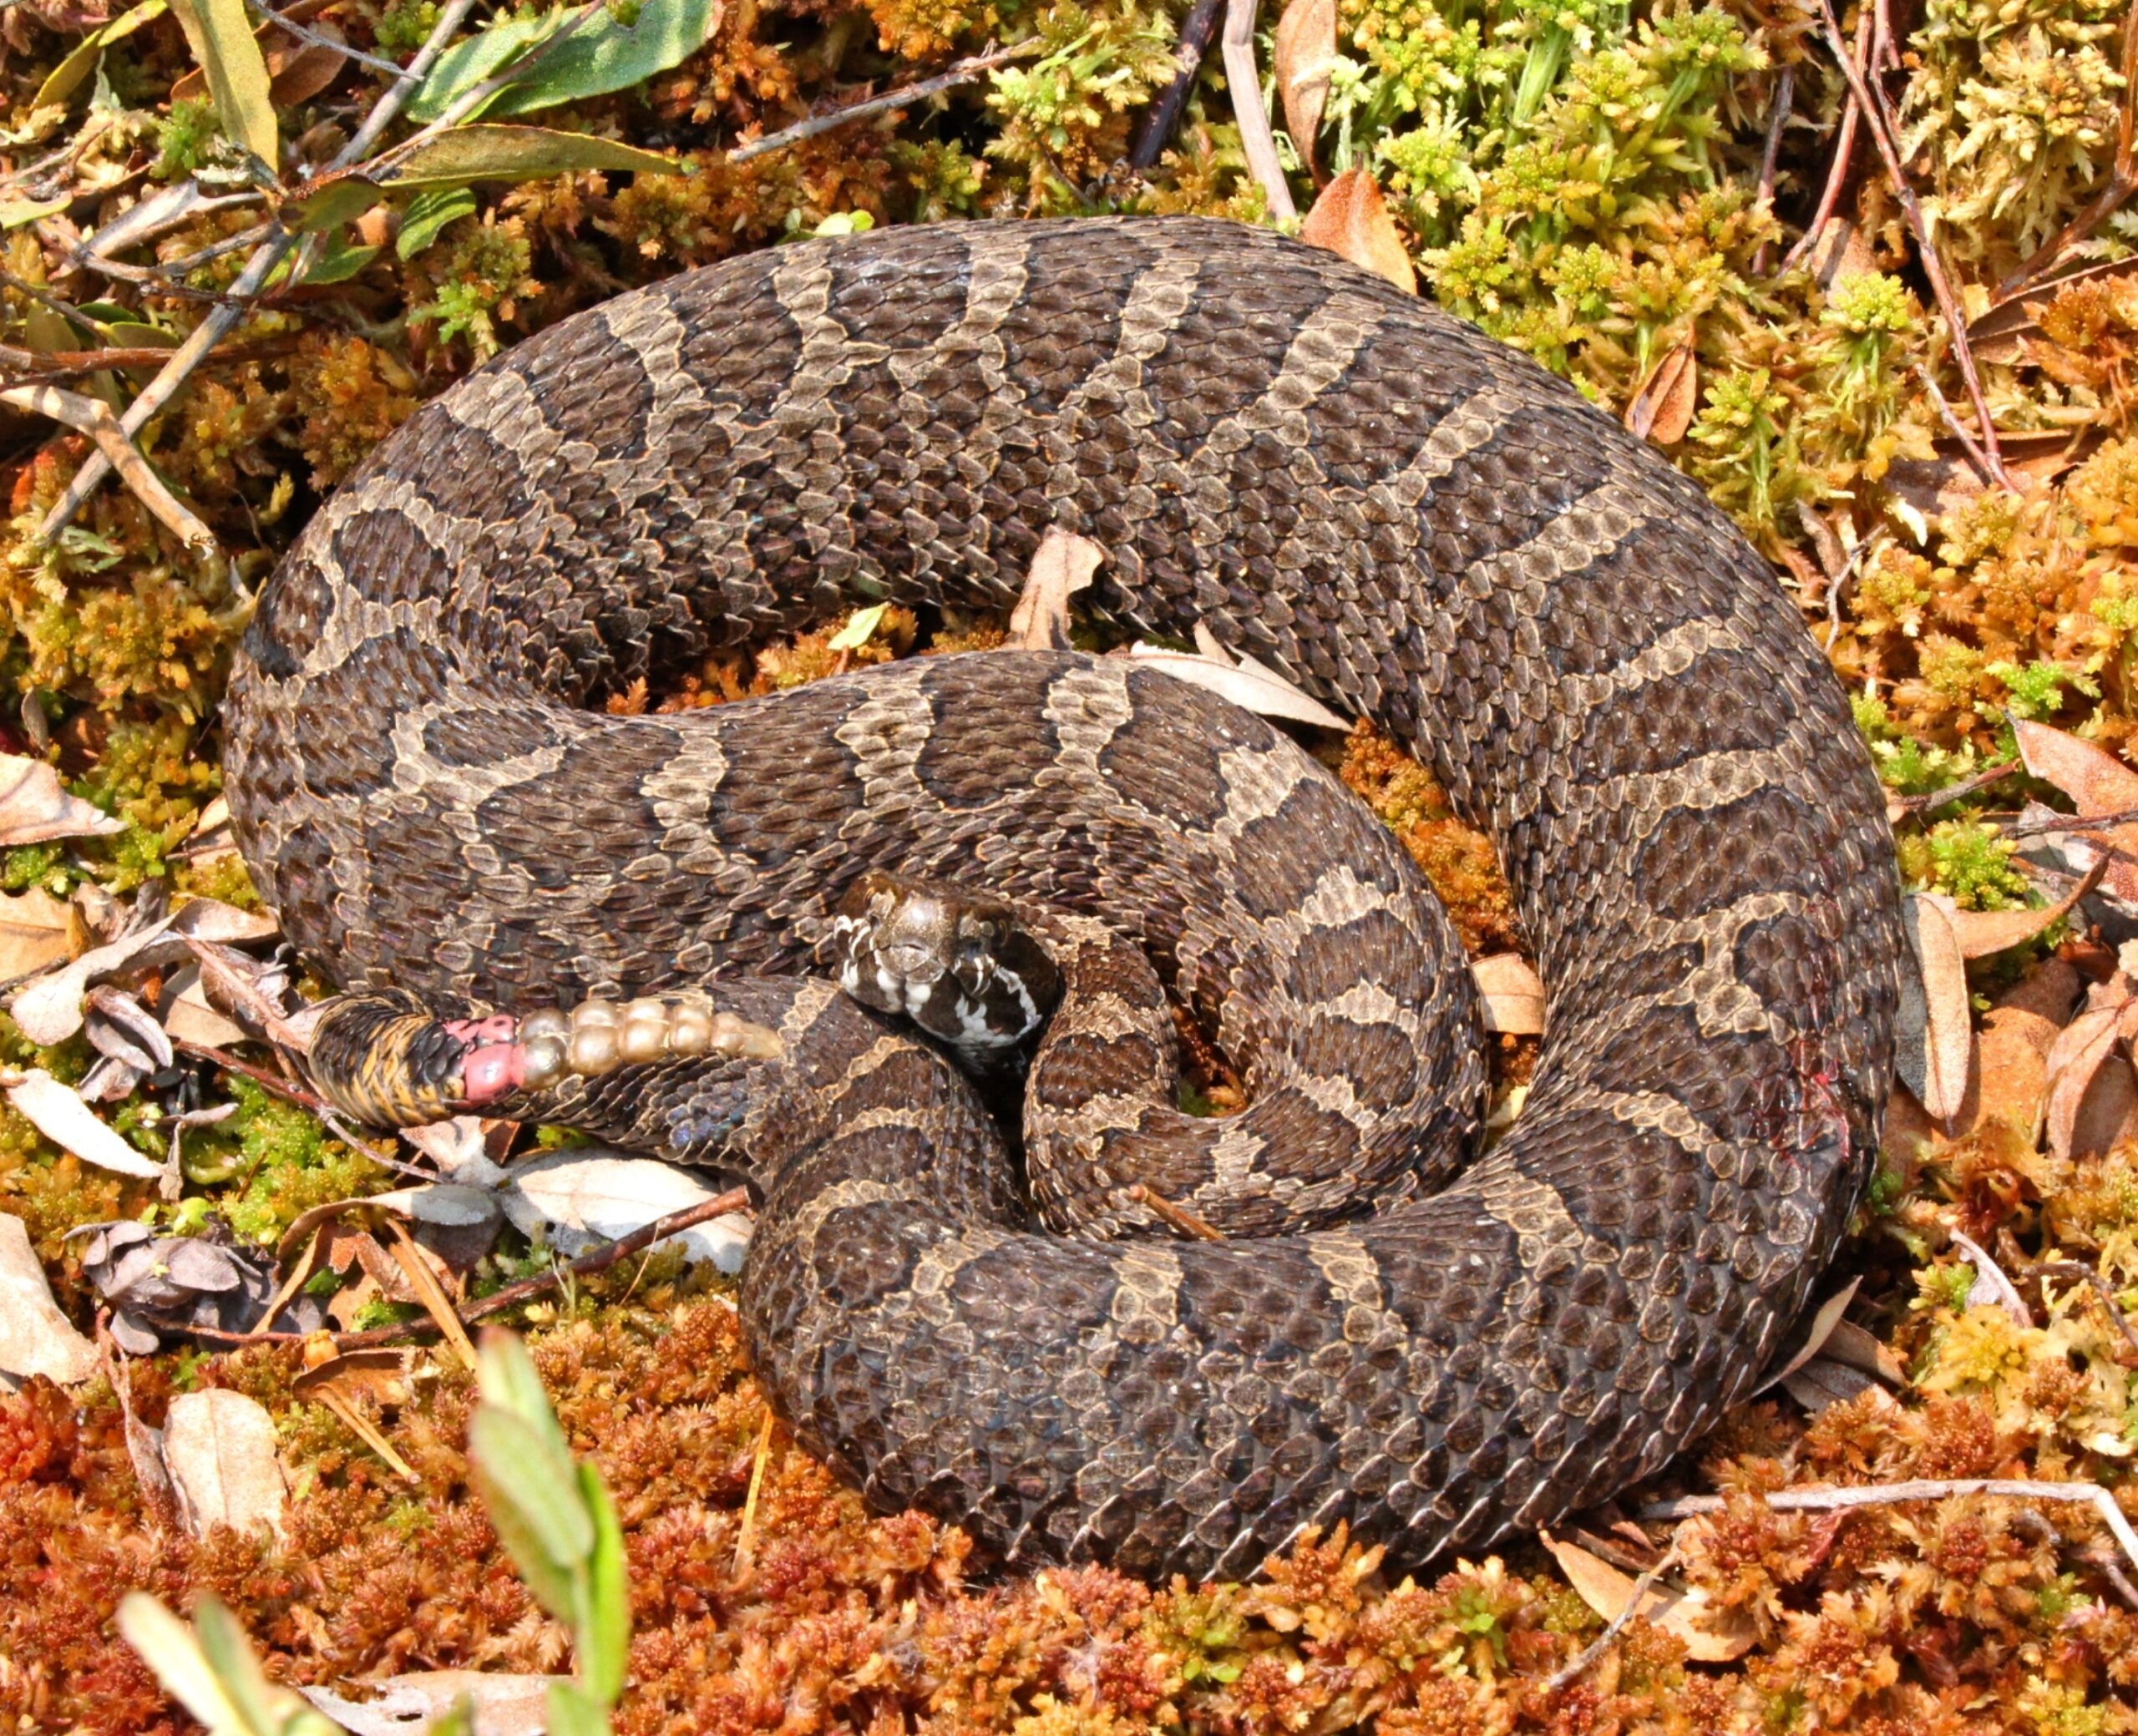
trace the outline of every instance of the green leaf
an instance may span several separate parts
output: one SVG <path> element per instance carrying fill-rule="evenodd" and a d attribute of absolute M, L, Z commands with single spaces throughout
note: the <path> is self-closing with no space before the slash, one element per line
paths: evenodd
<path fill-rule="evenodd" d="M 168 0 L 143 0 L 141 3 L 88 34 L 59 63 L 47 78 L 30 105 L 32 110 L 66 101 L 88 79 L 105 48 L 165 14 Z"/>
<path fill-rule="evenodd" d="M 306 286 L 327 286 L 344 282 L 357 275 L 382 250 L 378 245 L 351 245 L 339 231 L 331 236 L 322 254 L 302 280 Z"/>
<path fill-rule="evenodd" d="M 561 1455 L 525 1420 L 495 1404 L 481 1405 L 470 1424 L 469 1438 L 476 1482 L 494 1526 L 521 1574 L 543 1604 L 561 1620 L 572 1621 L 575 1614 L 575 1581 L 595 1546 L 593 1526 L 583 1505 L 570 1459 Z"/>
<path fill-rule="evenodd" d="M 401 223 L 396 245 L 398 256 L 403 261 L 413 260 L 430 246 L 444 227 L 461 216 L 472 215 L 477 208 L 474 195 L 464 188 L 447 188 L 421 193 L 409 202 Z"/>
<path fill-rule="evenodd" d="M 306 197 L 284 211 L 284 220 L 295 229 L 306 232 L 332 230 L 359 216 L 379 202 L 383 194 L 378 184 L 361 175 L 342 175 L 324 181 Z"/>
<path fill-rule="evenodd" d="M 225 135 L 261 159 L 272 174 L 279 171 L 277 126 L 265 60 L 241 0 L 168 0 L 172 12 L 180 22 L 216 107 Z"/>
<path fill-rule="evenodd" d="M 522 181 L 586 170 L 621 170 L 651 173 L 679 173 L 682 165 L 675 159 L 585 134 L 522 126 L 470 125 L 453 129 L 421 145 L 393 164 L 390 185 L 395 188 L 463 185 L 482 180 Z"/>
<path fill-rule="evenodd" d="M 627 26 L 607 13 L 578 28 L 486 104 L 482 112 L 497 116 L 523 114 L 628 89 L 680 63 L 711 38 L 722 20 L 722 0 L 642 0 L 636 22 Z M 536 20 L 505 18 L 456 45 L 442 56 L 408 106 L 413 119 L 426 122 L 436 119 L 463 95 L 556 33 L 569 14 L 560 8 Z"/>
<path fill-rule="evenodd" d="M 546 1728 L 549 1736 L 610 1736 L 610 1728 L 605 1705 L 575 1684 L 554 1682 L 548 1690 L 546 1706 Z"/>
<path fill-rule="evenodd" d="M 163 1686 L 204 1724 L 217 1733 L 244 1731 L 241 1713 L 189 1627 L 161 1602 L 146 1592 L 130 1592 L 120 1601 L 116 1618 L 119 1632 L 155 1673 Z"/>
<path fill-rule="evenodd" d="M 50 200 L 42 201 L 17 200 L 0 203 L 0 230 L 13 230 L 65 210 L 73 200 L 73 195 L 64 195 Z"/>
<path fill-rule="evenodd" d="M 203 1598 L 195 1612 L 195 1626 L 200 1647 L 242 1718 L 244 1729 L 266 1733 L 276 1731 L 279 1723 L 268 1683 L 244 1630 L 228 1607 L 211 1595 Z"/>
<path fill-rule="evenodd" d="M 578 1475 L 585 1507 L 593 1521 L 595 1539 L 588 1577 L 588 1607 L 576 1637 L 578 1673 L 588 1692 L 605 1705 L 612 1705 L 621 1696 L 629 1659 L 630 1601 L 624 1544 L 614 1506 L 597 1470 L 591 1464 L 580 1464 Z"/>
<path fill-rule="evenodd" d="M 866 645 L 881 623 L 889 605 L 886 604 L 879 604 L 855 612 L 834 635 L 827 641 L 827 648 L 834 651 L 858 650 Z"/>

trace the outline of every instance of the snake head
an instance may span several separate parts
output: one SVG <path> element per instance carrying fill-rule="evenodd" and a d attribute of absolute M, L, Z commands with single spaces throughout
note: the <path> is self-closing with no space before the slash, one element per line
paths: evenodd
<path fill-rule="evenodd" d="M 1061 995 L 1061 977 L 1056 964 L 1009 903 L 956 885 L 871 871 L 853 883 L 838 908 L 831 932 L 842 987 L 851 998 L 874 1010 L 903 1018 L 971 1055 L 1014 1050 L 1036 1035 Z"/>

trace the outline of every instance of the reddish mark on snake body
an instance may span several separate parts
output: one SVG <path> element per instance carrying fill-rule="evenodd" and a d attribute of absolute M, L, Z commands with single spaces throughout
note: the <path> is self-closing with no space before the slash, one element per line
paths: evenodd
<path fill-rule="evenodd" d="M 517 1043 L 509 1042 L 486 1044 L 471 1050 L 462 1060 L 462 1098 L 471 1106 L 479 1106 L 504 1096 L 521 1086 L 524 1081 L 524 1051 Z"/>

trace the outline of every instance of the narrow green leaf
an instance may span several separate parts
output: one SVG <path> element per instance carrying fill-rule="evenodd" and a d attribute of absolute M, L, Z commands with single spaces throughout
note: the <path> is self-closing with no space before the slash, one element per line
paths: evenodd
<path fill-rule="evenodd" d="M 418 194 L 409 203 L 403 217 L 396 244 L 398 256 L 403 261 L 413 260 L 428 248 L 447 225 L 476 210 L 476 200 L 472 192 L 464 188 L 444 188 Z"/>
<path fill-rule="evenodd" d="M 262 1736 L 272 1736 L 280 1723 L 270 1686 L 245 1631 L 231 1612 L 215 1597 L 203 1597 L 194 1617 L 199 1647 L 243 1719 L 242 1728 Z"/>
<path fill-rule="evenodd" d="M 628 89 L 676 65 L 710 41 L 723 15 L 722 0 L 643 0 L 635 23 L 626 26 L 608 13 L 579 28 L 485 105 L 483 113 L 496 117 L 524 114 Z M 409 106 L 418 120 L 434 119 L 462 95 L 555 33 L 568 13 L 561 9 L 537 20 L 509 19 L 492 26 L 452 48 L 441 58 Z"/>
<path fill-rule="evenodd" d="M 857 611 L 827 643 L 827 648 L 834 651 L 858 650 L 866 645 L 882 622 L 889 605 L 886 604 L 879 604 Z"/>
<path fill-rule="evenodd" d="M 352 245 L 339 232 L 330 237 L 323 253 L 303 279 L 305 286 L 331 286 L 352 279 L 383 250 L 377 245 Z"/>
<path fill-rule="evenodd" d="M 578 1673 L 588 1692 L 605 1705 L 613 1705 L 622 1693 L 628 1663 L 630 1627 L 630 1599 L 624 1544 L 614 1506 L 597 1469 L 584 1462 L 576 1468 L 585 1506 L 593 1521 L 595 1539 L 588 1575 L 589 1590 L 585 1617 L 576 1637 Z"/>
<path fill-rule="evenodd" d="M 605 1706 L 575 1684 L 553 1682 L 548 1691 L 546 1704 L 546 1727 L 548 1736 L 610 1736 L 610 1728 Z"/>
<path fill-rule="evenodd" d="M 391 185 L 397 188 L 460 185 L 484 180 L 521 181 L 585 170 L 621 170 L 649 173 L 679 173 L 681 166 L 676 159 L 585 134 L 522 126 L 470 125 L 451 129 L 422 145 L 394 164 Z"/>
<path fill-rule="evenodd" d="M 13 230 L 65 210 L 72 201 L 72 195 L 62 195 L 53 200 L 43 201 L 16 200 L 0 203 L 0 230 Z"/>
<path fill-rule="evenodd" d="M 121 1601 L 115 1617 L 120 1633 L 148 1664 L 163 1686 L 201 1723 L 217 1733 L 245 1731 L 243 1716 L 199 1645 L 193 1631 L 157 1598 L 139 1591 L 128 1593 Z"/>
<path fill-rule="evenodd" d="M 471 1420 L 469 1436 L 475 1480 L 495 1530 L 530 1589 L 552 1613 L 569 1622 L 575 1616 L 575 1581 L 594 1547 L 593 1526 L 584 1508 L 570 1462 L 560 1457 L 525 1420 L 494 1404 L 484 1404 Z"/>
<path fill-rule="evenodd" d="M 530 1353 L 519 1336 L 504 1329 L 492 1329 L 484 1333 L 478 1369 L 479 1391 L 484 1402 L 513 1414 L 536 1431 L 557 1462 L 564 1465 L 567 1475 L 573 1475 L 569 1456 L 569 1448 Z"/>
<path fill-rule="evenodd" d="M 271 172 L 279 173 L 278 133 L 265 60 L 242 0 L 168 0 L 180 24 L 212 96 L 226 135 L 261 159 Z"/>
<path fill-rule="evenodd" d="M 30 105 L 32 110 L 66 101 L 89 78 L 104 48 L 165 13 L 168 0 L 144 0 L 138 5 L 85 36 L 46 78 Z"/>

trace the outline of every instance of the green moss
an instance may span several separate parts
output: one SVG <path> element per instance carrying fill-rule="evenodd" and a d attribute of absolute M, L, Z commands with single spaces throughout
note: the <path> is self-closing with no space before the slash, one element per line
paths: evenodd
<path fill-rule="evenodd" d="M 1993 828 L 1979 822 L 1949 819 L 1933 826 L 1927 833 L 1902 834 L 1895 840 L 1902 876 L 1913 887 L 1948 893 L 1963 909 L 1989 910 L 2023 908 L 2029 902 L 2030 883 L 2013 863 L 2013 844 Z"/>
<path fill-rule="evenodd" d="M 154 171 L 160 180 L 178 180 L 200 167 L 210 144 L 220 136 L 220 119 L 213 99 L 204 97 L 177 101 L 158 125 L 160 154 Z"/>
<path fill-rule="evenodd" d="M 242 1076 L 231 1076 L 228 1085 L 239 1111 L 225 1122 L 189 1141 L 189 1153 L 206 1162 L 218 1149 L 224 1151 L 240 1185 L 225 1198 L 225 1214 L 239 1236 L 261 1244 L 273 1243 L 302 1212 L 316 1205 L 377 1191 L 386 1174 L 373 1161 L 331 1137 L 311 1113 L 274 1097 Z"/>

